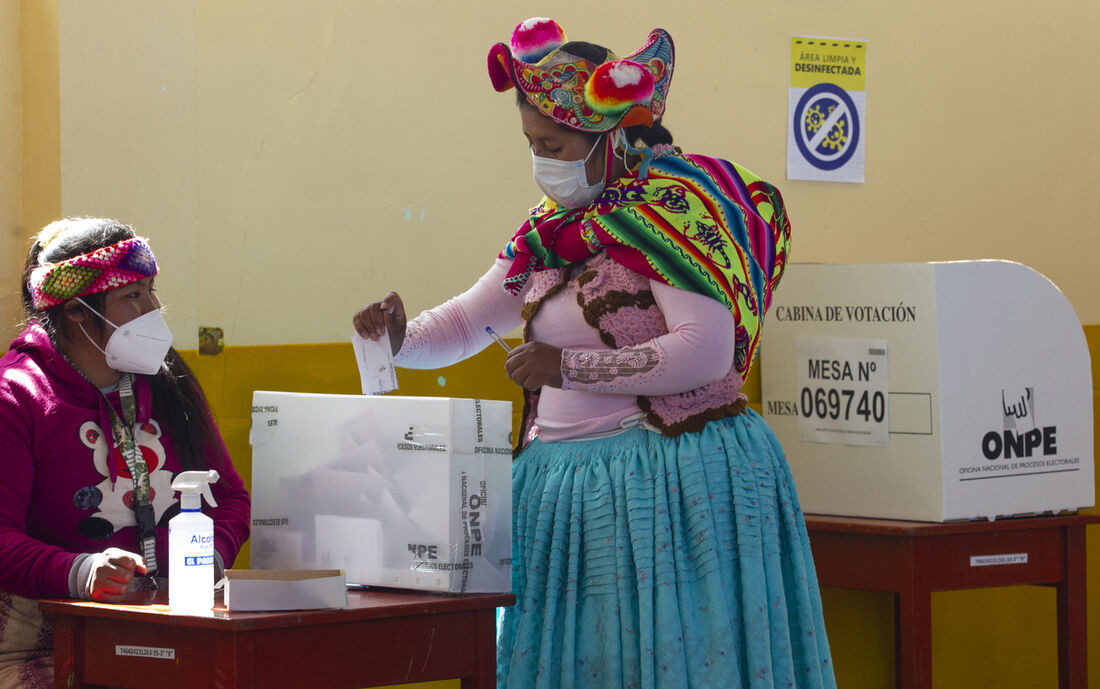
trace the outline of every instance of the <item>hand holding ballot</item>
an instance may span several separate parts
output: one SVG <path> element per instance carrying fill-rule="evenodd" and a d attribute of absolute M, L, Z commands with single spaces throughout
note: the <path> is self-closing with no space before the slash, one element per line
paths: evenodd
<path fill-rule="evenodd" d="M 383 300 L 371 303 L 359 310 L 353 317 L 353 325 L 357 333 L 365 339 L 377 340 L 388 331 L 392 353 L 397 354 L 401 347 L 404 338 L 407 320 L 402 300 L 397 293 L 390 291 Z"/>

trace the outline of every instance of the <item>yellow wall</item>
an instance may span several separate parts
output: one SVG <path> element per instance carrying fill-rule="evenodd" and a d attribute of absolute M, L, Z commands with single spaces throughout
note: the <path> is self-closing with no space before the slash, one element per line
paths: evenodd
<path fill-rule="evenodd" d="M 485 51 L 520 19 L 550 11 L 545 5 L 512 0 L 389 2 L 381 0 L 96 0 L 0 0 L 0 117 L 21 126 L 0 128 L 0 245 L 4 294 L 12 290 L 26 236 L 61 213 L 118 215 L 152 237 L 163 267 L 160 286 L 179 347 L 194 348 L 199 325 L 222 326 L 230 348 L 219 357 L 192 357 L 243 474 L 248 477 L 247 402 L 254 388 L 354 392 L 356 376 L 345 344 L 354 307 L 398 288 L 414 311 L 461 291 L 487 264 L 533 199 L 528 157 L 510 97 L 493 93 L 485 76 Z M 560 1 L 553 11 L 573 38 L 594 38 L 623 53 L 635 49 L 652 26 L 663 25 L 677 39 L 677 71 L 666 120 L 685 149 L 729 156 L 780 185 L 791 208 L 797 261 L 850 262 L 916 261 L 990 257 L 1019 260 L 1041 271 L 1062 288 L 1084 323 L 1100 323 L 1100 293 L 1093 265 L 1100 239 L 1086 219 L 1098 216 L 1100 197 L 1091 190 L 1100 136 L 1093 121 L 1100 106 L 1093 79 L 1090 29 L 1100 25 L 1100 2 L 1004 0 L 994 13 L 982 3 L 889 4 L 874 1 L 662 4 L 654 0 Z M 784 181 L 788 53 L 791 34 L 863 38 L 869 44 L 867 184 L 849 185 Z M 1056 665 L 1052 592 L 1042 589 L 1000 589 L 935 596 L 935 686 L 1051 687 Z M 893 682 L 891 608 L 887 596 L 833 589 L 823 592 L 841 687 L 887 687 Z M 403 394 L 510 395 L 491 349 L 476 360 L 444 372 L 401 372 Z M 1100 658 L 1100 534 L 1090 529 L 1090 649 Z M 1086 328 L 1094 357 L 1100 352 L 1100 325 Z M 1100 685 L 1100 663 L 1093 662 L 1089 677 Z M 2 328 L 11 333 L 9 295 Z"/>
<path fill-rule="evenodd" d="M 0 274 L 0 322 L 0 341 L 7 342 L 3 337 L 9 334 L 9 324 L 17 320 L 21 312 L 18 295 L 20 280 L 16 271 L 7 269 L 9 265 L 15 265 L 17 257 L 22 253 L 23 239 L 20 224 L 20 176 L 22 143 L 20 74 L 19 3 L 15 0 L 0 0 L 0 253 L 4 269 Z"/>
<path fill-rule="evenodd" d="M 58 0 L 21 0 L 20 34 L 22 63 L 21 68 L 22 115 L 21 225 L 24 231 L 22 245 L 26 245 L 26 238 L 61 215 L 60 133 L 59 129 L 61 93 L 59 86 Z"/>
<path fill-rule="evenodd" d="M 19 296 L 21 271 L 30 235 L 60 214 L 59 102 L 57 0 L 0 0 L 0 341 L 8 342 L 15 333 L 23 312 Z"/>

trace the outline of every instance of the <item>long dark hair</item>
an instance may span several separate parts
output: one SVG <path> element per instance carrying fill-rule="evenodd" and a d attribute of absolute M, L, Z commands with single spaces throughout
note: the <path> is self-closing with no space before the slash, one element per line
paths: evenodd
<path fill-rule="evenodd" d="M 640 140 L 647 146 L 651 147 L 660 144 L 673 144 L 673 137 L 670 131 L 662 125 L 661 120 L 656 120 L 652 126 L 639 125 L 625 128 L 624 132 L 630 143 L 635 144 Z M 611 52 L 606 48 L 597 44 L 581 41 L 571 41 L 562 45 L 559 50 L 574 56 L 579 57 L 596 64 L 602 64 L 608 61 Z M 527 100 L 521 89 L 516 88 L 517 105 L 521 107 L 534 107 Z M 591 141 L 595 141 L 599 134 L 590 132 L 580 132 L 585 134 Z"/>
<path fill-rule="evenodd" d="M 171 348 L 165 358 L 165 365 L 155 374 L 147 377 L 151 391 L 153 408 L 165 425 L 184 470 L 206 469 L 205 448 L 209 445 L 216 446 L 218 436 L 209 415 L 209 407 L 203 392 L 193 373 L 176 350 Z M 64 303 L 41 311 L 35 308 L 29 286 L 31 271 L 40 265 L 63 261 L 137 236 L 132 227 L 112 219 L 72 218 L 51 223 L 32 244 L 24 267 L 22 290 L 23 304 L 28 323 L 38 323 L 57 345 L 59 325 L 64 317 Z M 96 293 L 81 298 L 99 313 L 104 313 L 105 293 Z M 102 333 L 103 325 L 98 318 L 90 318 L 90 324 Z"/>

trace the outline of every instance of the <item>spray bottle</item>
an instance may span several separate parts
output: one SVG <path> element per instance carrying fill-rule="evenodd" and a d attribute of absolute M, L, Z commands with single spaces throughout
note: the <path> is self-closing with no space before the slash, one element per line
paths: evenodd
<path fill-rule="evenodd" d="M 176 476 L 171 485 L 172 490 L 180 493 L 181 513 L 169 520 L 169 605 L 174 612 L 191 613 L 203 613 L 211 610 L 214 602 L 214 573 L 213 520 L 201 512 L 203 495 L 211 506 L 218 506 L 211 493 L 209 484 L 220 479 L 216 470 L 183 472 Z"/>

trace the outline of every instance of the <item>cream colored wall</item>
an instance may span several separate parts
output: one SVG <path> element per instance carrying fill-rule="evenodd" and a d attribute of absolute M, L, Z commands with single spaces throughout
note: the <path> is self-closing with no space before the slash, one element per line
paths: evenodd
<path fill-rule="evenodd" d="M 508 37 L 512 24 L 547 7 L 513 0 L 483 0 L 476 3 L 349 1 L 194 0 L 150 3 L 139 0 L 61 1 L 63 204 L 65 213 L 111 213 L 137 223 L 153 240 L 165 265 L 162 284 L 179 344 L 194 347 L 196 324 L 223 326 L 230 345 L 339 341 L 348 336 L 348 315 L 361 303 L 397 288 L 415 310 L 462 291 L 486 266 L 535 198 L 528 156 L 510 97 L 493 93 L 484 72 L 487 46 Z M 573 38 L 596 38 L 622 53 L 634 50 L 651 27 L 663 24 L 677 40 L 677 72 L 665 121 L 686 149 L 728 156 L 780 184 L 792 211 L 797 261 L 872 262 L 997 257 L 1025 261 L 1061 286 L 1085 323 L 1100 322 L 1094 260 L 1100 240 L 1088 219 L 1100 215 L 1100 196 L 1090 191 L 1098 141 L 1088 28 L 1100 25 L 1100 3 L 1007 1 L 992 13 L 979 2 L 883 6 L 872 1 L 669 4 L 635 0 L 597 4 L 565 0 L 554 13 Z M 867 180 L 863 186 L 785 181 L 785 163 L 789 39 L 792 34 L 858 37 L 869 41 Z"/>
<path fill-rule="evenodd" d="M 196 182 L 197 152 L 194 9 L 191 2 L 143 2 L 108 0 L 100 2 L 61 2 L 59 19 L 61 118 L 61 206 L 63 215 L 111 216 L 133 224 L 140 233 L 150 236 L 161 267 L 157 285 L 167 305 L 178 348 L 194 348 L 197 344 L 198 282 L 207 279 L 199 266 L 204 253 L 198 228 Z M 208 235 L 225 234 L 226 226 L 219 221 Z"/>

